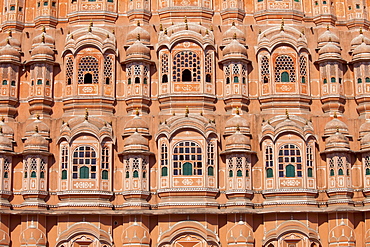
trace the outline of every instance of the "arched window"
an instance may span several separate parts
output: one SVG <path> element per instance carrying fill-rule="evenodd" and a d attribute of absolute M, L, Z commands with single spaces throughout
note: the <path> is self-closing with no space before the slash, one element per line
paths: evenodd
<path fill-rule="evenodd" d="M 140 84 L 140 79 L 141 78 L 137 77 L 135 79 L 135 84 Z"/>
<path fill-rule="evenodd" d="M 110 78 L 108 77 L 106 77 L 105 84 L 108 85 L 110 84 Z"/>
<path fill-rule="evenodd" d="M 125 178 L 129 178 L 129 171 L 126 171 L 126 173 Z"/>
<path fill-rule="evenodd" d="M 286 168 L 286 177 L 295 177 L 295 167 L 292 165 L 287 165 Z"/>
<path fill-rule="evenodd" d="M 95 151 L 93 147 L 87 146 L 81 146 L 77 148 L 76 148 L 73 154 L 73 162 L 72 172 L 73 170 L 72 177 L 74 179 L 80 178 L 87 179 L 94 179 L 96 178 L 97 166 L 97 156 Z"/>
<path fill-rule="evenodd" d="M 302 161 L 301 152 L 297 145 L 291 144 L 287 144 L 280 147 L 278 159 L 279 173 L 279 177 L 302 177 Z"/>
<path fill-rule="evenodd" d="M 67 179 L 67 170 L 63 170 L 62 173 L 62 178 L 63 180 Z"/>
<path fill-rule="evenodd" d="M 8 84 L 7 80 L 3 80 L 2 85 L 7 85 Z"/>
<path fill-rule="evenodd" d="M 173 175 L 202 175 L 202 150 L 200 146 L 196 142 L 190 141 L 181 141 L 175 145 L 173 152 Z M 183 174 L 184 171 L 187 174 Z"/>
<path fill-rule="evenodd" d="M 272 168 L 268 168 L 266 171 L 266 174 L 267 178 L 272 178 L 273 176 L 273 169 Z"/>
<path fill-rule="evenodd" d="M 84 84 L 92 84 L 92 74 L 88 73 L 87 72 L 84 76 Z"/>
<path fill-rule="evenodd" d="M 330 169 L 330 176 L 334 176 L 335 174 L 334 169 Z"/>
<path fill-rule="evenodd" d="M 95 57 L 91 56 L 82 57 L 78 65 L 78 84 L 94 84 L 98 83 L 99 77 L 99 66 L 98 61 Z"/>
<path fill-rule="evenodd" d="M 145 84 L 146 86 L 147 82 L 147 78 L 144 78 L 143 80 L 143 84 Z"/>
<path fill-rule="evenodd" d="M 182 76 L 182 81 L 185 82 L 190 82 L 192 81 L 192 77 L 191 73 L 189 69 L 185 69 L 184 71 L 183 69 Z"/>
<path fill-rule="evenodd" d="M 296 80 L 295 66 L 292 57 L 291 57 L 287 55 L 281 55 L 276 58 L 275 65 L 275 81 L 278 82 L 295 82 Z"/>
<path fill-rule="evenodd" d="M 161 172 L 161 176 L 168 176 L 168 168 L 166 167 L 162 167 Z"/>
<path fill-rule="evenodd" d="M 323 84 L 327 84 L 327 79 L 323 79 Z"/>
<path fill-rule="evenodd" d="M 268 83 L 268 78 L 265 76 L 263 81 L 264 83 Z"/>
<path fill-rule="evenodd" d="M 66 71 L 67 85 L 71 85 L 72 84 L 73 72 L 73 59 L 69 57 L 68 59 L 67 57 L 66 67 Z"/>
<path fill-rule="evenodd" d="M 37 80 L 37 85 L 42 85 L 42 80 L 40 79 Z"/>
<path fill-rule="evenodd" d="M 239 83 L 239 77 L 235 76 L 234 79 L 234 83 Z"/>
<path fill-rule="evenodd" d="M 288 72 L 282 72 L 281 75 L 281 82 L 289 82 L 290 80 L 289 81 L 289 76 Z"/>
<path fill-rule="evenodd" d="M 229 177 L 233 177 L 233 170 L 229 170 Z"/>
<path fill-rule="evenodd" d="M 244 76 L 242 79 L 242 83 L 245 84 L 246 84 L 246 78 Z"/>
<path fill-rule="evenodd" d="M 226 79 L 226 84 L 230 84 L 230 78 L 228 76 Z"/>
<path fill-rule="evenodd" d="M 173 81 L 176 82 L 184 81 L 188 82 L 192 81 L 193 82 L 200 82 L 201 80 L 201 68 L 200 59 L 196 52 L 190 51 L 182 51 L 177 53 L 174 57 L 173 62 Z"/>
<path fill-rule="evenodd" d="M 132 84 L 131 83 L 131 78 L 128 78 L 128 85 Z"/>
<path fill-rule="evenodd" d="M 335 83 L 336 82 L 336 78 L 334 77 L 331 78 L 331 83 Z"/>
<path fill-rule="evenodd" d="M 370 175 L 370 168 L 366 168 L 366 172 L 365 175 Z"/>
<path fill-rule="evenodd" d="M 362 83 L 362 79 L 360 78 L 358 78 L 357 81 L 357 83 L 360 83 L 358 84 Z"/>
<path fill-rule="evenodd" d="M 261 78 L 263 78 L 263 83 L 268 83 L 270 74 L 269 64 L 269 60 L 267 56 L 263 56 L 261 60 L 261 67 L 260 65 L 261 73 Z"/>
<path fill-rule="evenodd" d="M 370 78 L 368 77 L 366 77 L 365 80 L 366 83 L 370 83 Z"/>
<path fill-rule="evenodd" d="M 138 172 L 136 169 L 133 173 L 133 178 L 138 178 L 139 176 Z"/>
<path fill-rule="evenodd" d="M 168 76 L 167 75 L 163 75 L 162 78 L 162 83 L 167 83 L 168 81 Z"/>
<path fill-rule="evenodd" d="M 305 77 L 302 77 L 301 79 L 301 83 L 304 83 L 302 84 L 306 83 L 306 81 Z"/>
<path fill-rule="evenodd" d="M 160 164 L 162 168 L 161 169 L 161 176 L 167 176 L 168 174 L 168 149 L 166 143 L 162 143 L 161 148 L 161 159 Z"/>
<path fill-rule="evenodd" d="M 8 178 L 8 172 L 4 172 L 4 176 L 2 177 L 7 178 Z"/>
<path fill-rule="evenodd" d="M 308 168 L 307 171 L 307 176 L 309 177 L 313 177 L 313 169 L 312 168 Z"/>
<path fill-rule="evenodd" d="M 211 82 L 211 76 L 212 75 L 208 74 L 206 76 L 206 82 L 209 83 Z"/>
<path fill-rule="evenodd" d="M 214 176 L 214 168 L 211 166 L 209 166 L 208 169 L 208 176 Z"/>
<path fill-rule="evenodd" d="M 31 178 L 36 178 L 36 173 L 37 172 L 33 171 L 31 173 Z"/>
<path fill-rule="evenodd" d="M 235 176 L 239 177 L 242 177 L 243 175 L 241 170 L 237 170 L 237 175 Z"/>
<path fill-rule="evenodd" d="M 344 175 L 343 169 L 341 167 L 338 171 L 338 175 Z"/>
<path fill-rule="evenodd" d="M 67 85 L 71 85 L 72 83 L 72 79 L 70 78 L 68 78 L 67 83 Z"/>

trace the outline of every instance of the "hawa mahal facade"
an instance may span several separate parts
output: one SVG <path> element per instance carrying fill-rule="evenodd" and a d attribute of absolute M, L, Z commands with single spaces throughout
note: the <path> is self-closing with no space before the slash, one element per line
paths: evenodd
<path fill-rule="evenodd" d="M 0 246 L 79 247 L 147 246 L 170 247 L 240 246 L 247 247 L 309 247 L 370 246 L 370 42 L 369 1 L 349 0 L 15 0 L 2 0 L 0 4 L 1 13 L 0 54 Z"/>

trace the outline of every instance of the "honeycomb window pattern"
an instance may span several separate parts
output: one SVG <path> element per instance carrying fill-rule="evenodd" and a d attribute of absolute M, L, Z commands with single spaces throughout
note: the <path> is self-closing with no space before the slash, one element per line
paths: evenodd
<path fill-rule="evenodd" d="M 212 56 L 211 52 L 207 52 L 205 59 L 205 70 L 206 74 L 212 74 Z"/>
<path fill-rule="evenodd" d="M 141 74 L 141 70 L 140 65 L 134 65 L 134 75 L 137 76 Z"/>
<path fill-rule="evenodd" d="M 161 70 L 162 74 L 167 74 L 168 72 L 168 54 L 162 54 L 161 59 Z"/>
<path fill-rule="evenodd" d="M 84 82 L 84 77 L 86 73 L 91 73 L 92 75 L 93 81 L 91 81 L 95 84 L 97 84 L 99 80 L 99 68 L 98 61 L 95 57 L 91 56 L 86 56 L 81 59 L 79 63 L 78 74 L 78 84 L 83 84 Z"/>
<path fill-rule="evenodd" d="M 104 60 L 104 79 L 109 78 L 109 81 L 113 81 L 112 80 L 113 61 L 111 57 L 107 56 L 106 56 Z"/>
<path fill-rule="evenodd" d="M 194 52 L 190 51 L 181 51 L 176 54 L 174 58 L 173 65 L 173 78 L 174 82 L 181 82 L 182 80 L 182 72 L 187 69 L 191 72 L 192 78 L 192 82 L 200 82 L 201 76 L 201 68 L 200 59 L 198 55 Z"/>
<path fill-rule="evenodd" d="M 277 57 L 275 63 L 275 81 L 277 82 L 281 82 L 281 76 L 282 72 L 288 72 L 289 76 L 289 82 L 295 82 L 296 80 L 295 75 L 295 71 L 293 59 L 290 56 L 286 55 L 281 55 Z"/>
<path fill-rule="evenodd" d="M 132 73 L 132 66 L 128 66 L 126 70 L 127 76 L 127 77 L 131 77 Z"/>
<path fill-rule="evenodd" d="M 233 74 L 236 75 L 240 73 L 239 66 L 238 64 L 234 64 L 233 67 Z"/>
<path fill-rule="evenodd" d="M 225 72 L 226 77 L 227 76 L 230 76 L 230 67 L 229 66 L 225 66 L 225 70 L 224 68 Z"/>
<path fill-rule="evenodd" d="M 306 57 L 302 56 L 301 56 L 299 60 L 300 70 L 300 75 L 303 76 L 307 76 L 307 61 Z"/>

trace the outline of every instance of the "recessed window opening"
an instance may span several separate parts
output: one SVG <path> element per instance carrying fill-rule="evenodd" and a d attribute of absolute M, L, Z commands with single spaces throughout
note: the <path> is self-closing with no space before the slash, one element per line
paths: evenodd
<path fill-rule="evenodd" d="M 168 81 L 168 76 L 167 75 L 163 75 L 162 78 L 162 83 L 167 83 Z"/>
<path fill-rule="evenodd" d="M 211 76 L 212 75 L 208 74 L 206 76 L 206 82 L 209 82 L 207 83 L 211 82 Z"/>
<path fill-rule="evenodd" d="M 92 84 L 93 80 L 92 74 L 90 73 L 86 73 L 84 76 L 84 84 Z"/>
<path fill-rule="evenodd" d="M 140 79 L 141 78 L 137 77 L 135 79 L 135 84 L 140 84 Z"/>
<path fill-rule="evenodd" d="M 192 75 L 190 74 L 192 74 L 190 70 L 188 69 L 184 69 L 182 73 L 182 81 L 185 82 L 191 82 L 192 80 Z"/>
<path fill-rule="evenodd" d="M 108 76 L 105 81 L 105 84 L 108 85 L 110 84 L 110 78 Z"/>

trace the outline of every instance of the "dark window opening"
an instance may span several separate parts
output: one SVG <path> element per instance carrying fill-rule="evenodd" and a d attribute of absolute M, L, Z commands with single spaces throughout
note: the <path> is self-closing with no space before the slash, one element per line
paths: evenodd
<path fill-rule="evenodd" d="M 131 78 L 128 78 L 128 83 L 130 86 L 131 82 Z"/>
<path fill-rule="evenodd" d="M 162 78 L 162 83 L 167 83 L 168 81 L 168 76 L 167 75 L 163 75 Z"/>
<path fill-rule="evenodd" d="M 93 80 L 92 74 L 88 73 L 86 73 L 84 77 L 84 84 L 92 84 Z"/>
<path fill-rule="evenodd" d="M 143 84 L 147 84 L 147 78 L 144 78 L 143 83 Z"/>
<path fill-rule="evenodd" d="M 168 168 L 166 167 L 162 167 L 161 172 L 161 176 L 168 176 Z"/>
<path fill-rule="evenodd" d="M 282 72 L 281 75 L 281 82 L 290 82 L 289 77 L 289 73 L 287 72 Z"/>
<path fill-rule="evenodd" d="M 306 82 L 305 77 L 302 77 L 301 82 L 302 83 L 304 84 Z"/>
<path fill-rule="evenodd" d="M 268 168 L 266 171 L 267 178 L 272 178 L 273 176 L 273 169 L 272 168 Z"/>
<path fill-rule="evenodd" d="M 358 78 L 357 83 L 360 83 L 358 84 L 362 83 L 362 79 L 360 78 Z"/>
<path fill-rule="evenodd" d="M 208 166 L 208 176 L 213 176 L 214 174 L 214 169 L 211 165 L 209 168 Z"/>
<path fill-rule="evenodd" d="M 48 79 L 46 82 L 46 85 L 50 85 L 50 81 Z"/>
<path fill-rule="evenodd" d="M 140 79 L 141 78 L 137 77 L 135 79 L 135 84 L 140 84 Z"/>
<path fill-rule="evenodd" d="M 211 82 L 211 76 L 212 75 L 208 74 L 206 76 L 206 82 L 209 82 L 207 83 Z"/>
<path fill-rule="evenodd" d="M 336 82 L 336 78 L 334 77 L 331 78 L 331 83 L 335 83 Z"/>
<path fill-rule="evenodd" d="M 239 79 L 236 75 L 234 78 L 234 83 L 239 83 Z"/>
<path fill-rule="evenodd" d="M 192 78 L 191 71 L 187 69 L 185 69 L 184 71 L 183 69 L 182 76 L 182 81 L 185 82 L 191 82 L 192 80 Z"/>
<path fill-rule="evenodd" d="M 245 84 L 246 84 L 246 78 L 244 76 L 242 79 L 242 83 Z"/>
<path fill-rule="evenodd" d="M 263 80 L 263 83 L 268 83 L 268 78 L 265 76 Z"/>
<path fill-rule="evenodd" d="M 325 84 L 327 84 L 327 79 L 324 79 L 323 82 Z"/>
<path fill-rule="evenodd" d="M 108 85 L 110 84 L 110 78 L 108 76 L 105 81 L 105 84 Z"/>
<path fill-rule="evenodd" d="M 40 79 L 38 80 L 37 81 L 37 85 L 42 85 L 42 80 Z"/>
<path fill-rule="evenodd" d="M 7 80 L 3 80 L 2 85 L 7 85 L 7 83 L 8 85 Z"/>
<path fill-rule="evenodd" d="M 226 79 L 226 84 L 230 84 L 230 78 L 228 76 Z"/>
<path fill-rule="evenodd" d="M 71 85 L 72 83 L 71 78 L 68 78 L 67 85 Z"/>

